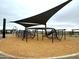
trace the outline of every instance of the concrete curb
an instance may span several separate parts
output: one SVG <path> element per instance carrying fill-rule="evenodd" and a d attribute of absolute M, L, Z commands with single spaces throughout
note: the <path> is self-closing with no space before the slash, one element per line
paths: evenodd
<path fill-rule="evenodd" d="M 72 57 L 79 56 L 79 53 L 73 53 L 75 54 L 71 54 L 62 56 L 53 57 L 49 57 L 49 59 L 58 59 L 65 58 Z"/>
<path fill-rule="evenodd" d="M 16 57 L 12 55 L 10 55 L 4 52 L 0 51 L 0 54 L 2 54 L 6 56 L 6 57 L 10 57 L 20 59 L 61 59 L 71 57 L 79 56 L 79 53 L 76 53 L 67 55 L 61 56 L 51 57 L 41 58 L 37 58 L 25 57 L 17 57 L 19 56 Z M 3 56 L 2 55 L 2 57 L 3 57 Z"/>
<path fill-rule="evenodd" d="M 10 57 L 16 59 L 26 59 L 26 57 L 20 57 L 11 55 L 4 52 L 0 51 L 0 55 L 1 54 L 5 56 L 0 56 L 1 57 L 7 57 L 5 58 Z"/>

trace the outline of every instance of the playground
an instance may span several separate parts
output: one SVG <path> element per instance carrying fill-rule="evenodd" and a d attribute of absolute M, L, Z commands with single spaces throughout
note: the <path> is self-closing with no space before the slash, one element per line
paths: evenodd
<path fill-rule="evenodd" d="M 35 39 L 37 38 L 32 39 L 28 39 L 28 41 L 27 43 L 24 39 L 23 42 L 21 39 L 14 36 L 12 35 L 14 34 L 9 34 L 6 38 L 1 40 L 0 43 L 0 51 L 2 51 L 10 55 L 12 55 L 18 57 L 27 57 L 36 58 L 40 58 L 53 57 L 66 55 L 71 54 L 78 53 L 79 51 L 79 46 L 78 48 L 79 44 L 79 39 L 78 41 L 79 37 L 68 37 L 70 36 L 66 37 L 66 40 L 62 39 L 61 41 L 55 40 L 54 41 L 52 44 L 51 39 L 49 39 L 45 37 L 44 36 L 44 40 L 41 40 L 41 36 L 40 38 L 39 36 L 40 40 Z"/>

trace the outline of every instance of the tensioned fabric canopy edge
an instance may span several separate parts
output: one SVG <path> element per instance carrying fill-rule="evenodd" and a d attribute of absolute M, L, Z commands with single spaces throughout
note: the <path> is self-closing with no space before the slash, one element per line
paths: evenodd
<path fill-rule="evenodd" d="M 32 25 L 26 25 L 19 22 L 23 22 L 34 23 L 42 24 L 45 25 L 48 20 L 57 12 L 66 5 L 73 0 L 69 0 L 65 2 L 49 10 L 37 15 L 27 18 L 21 20 L 13 21 L 16 23 L 20 24 L 24 26 L 28 26 L 26 27 L 30 26 Z"/>
<path fill-rule="evenodd" d="M 19 24 L 25 27 L 29 27 L 38 25 L 40 24 L 34 23 L 27 23 L 23 22 L 19 22 L 16 24 Z M 17 23 L 15 22 L 17 21 L 10 21 L 13 23 Z"/>

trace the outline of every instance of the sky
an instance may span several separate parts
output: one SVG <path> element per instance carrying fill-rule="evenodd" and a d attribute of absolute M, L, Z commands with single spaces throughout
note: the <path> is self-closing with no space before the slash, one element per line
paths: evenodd
<path fill-rule="evenodd" d="M 54 7 L 68 0 L 0 0 L 0 29 L 2 29 L 3 22 L 3 18 L 6 18 L 7 22 L 7 24 L 6 28 L 8 29 L 12 29 L 16 27 L 18 29 L 24 29 L 24 27 L 20 25 L 15 23 L 11 23 L 10 21 L 13 21 L 22 19 L 33 16 L 37 14 L 41 13 Z M 65 29 L 69 30 L 74 29 L 78 29 L 79 27 L 79 7 L 78 9 L 79 5 L 79 0 L 72 0 L 72 1 L 59 11 L 53 16 L 51 17 L 47 23 L 47 26 L 50 27 L 58 29 Z"/>

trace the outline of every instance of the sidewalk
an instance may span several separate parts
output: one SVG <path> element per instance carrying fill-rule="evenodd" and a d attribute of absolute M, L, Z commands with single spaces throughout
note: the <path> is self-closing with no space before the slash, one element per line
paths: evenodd
<path fill-rule="evenodd" d="M 14 59 L 14 58 L 1 54 L 0 55 L 0 59 Z"/>
<path fill-rule="evenodd" d="M 7 54 L 0 51 L 0 59 L 17 59 L 15 58 L 14 57 Z"/>
<path fill-rule="evenodd" d="M 59 57 L 55 58 L 51 57 L 52 58 L 43 58 L 46 59 L 79 59 L 79 55 L 75 55 L 73 56 L 65 57 L 61 57 L 57 58 Z M 17 59 L 19 58 L 14 58 L 9 56 L 3 55 L 5 54 L 0 53 L 0 59 Z M 44 59 L 42 58 L 32 58 L 34 59 Z M 30 59 L 31 59 L 31 58 L 27 58 Z M 27 59 L 26 57 L 25 59 Z"/>

